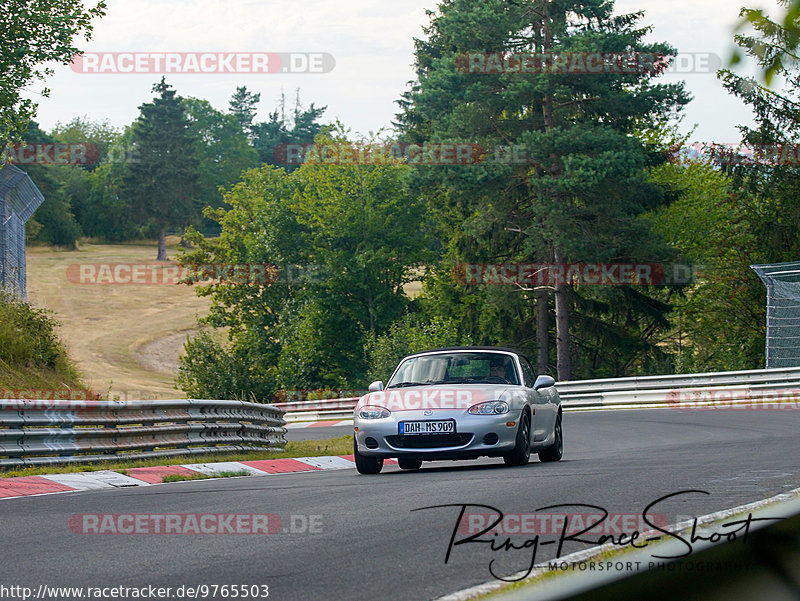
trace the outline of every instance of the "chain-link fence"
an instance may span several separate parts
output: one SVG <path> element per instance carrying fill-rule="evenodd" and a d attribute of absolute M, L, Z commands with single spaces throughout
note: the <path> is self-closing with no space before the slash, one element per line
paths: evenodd
<path fill-rule="evenodd" d="M 0 287 L 10 291 L 21 299 L 26 299 L 25 223 L 45 199 L 27 174 L 12 165 L 5 165 L 0 170 Z"/>
<path fill-rule="evenodd" d="M 766 368 L 783 368 L 800 366 L 800 262 L 757 265 L 751 266 L 767 287 L 766 348 Z"/>

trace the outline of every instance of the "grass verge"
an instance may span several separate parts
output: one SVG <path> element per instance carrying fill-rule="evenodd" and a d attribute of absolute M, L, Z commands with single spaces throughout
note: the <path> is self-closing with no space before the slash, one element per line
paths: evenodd
<path fill-rule="evenodd" d="M 337 438 L 288 442 L 284 451 L 244 453 L 225 453 L 206 455 L 199 457 L 192 456 L 133 460 L 118 459 L 91 464 L 67 464 L 60 466 L 36 466 L 5 471 L 0 471 L 1 478 L 63 473 L 86 472 L 104 470 L 112 470 L 121 471 L 129 468 L 229 461 L 249 461 L 267 459 L 276 459 L 315 456 L 345 455 L 352 454 L 353 444 L 353 435 L 346 435 Z"/>
<path fill-rule="evenodd" d="M 222 472 L 211 474 L 197 474 L 191 475 L 173 474 L 165 476 L 162 480 L 162 483 L 186 481 L 199 480 L 218 478 L 238 477 L 239 476 L 251 476 L 249 472 L 243 470 L 241 471 Z"/>
<path fill-rule="evenodd" d="M 47 367 L 40 367 L 25 365 L 11 365 L 0 358 L 0 398 L 29 398 L 33 395 L 38 396 L 47 396 L 55 392 L 65 396 L 70 396 L 71 391 L 75 393 L 75 398 L 85 398 L 79 395 L 85 394 L 86 389 L 78 377 L 68 372 L 62 371 Z"/>

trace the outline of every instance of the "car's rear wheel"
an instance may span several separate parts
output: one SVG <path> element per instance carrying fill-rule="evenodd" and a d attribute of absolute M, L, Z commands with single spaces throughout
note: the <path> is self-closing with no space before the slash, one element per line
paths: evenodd
<path fill-rule="evenodd" d="M 379 474 L 383 466 L 383 458 L 365 456 L 359 453 L 357 442 L 354 437 L 354 455 L 357 471 L 361 474 Z"/>
<path fill-rule="evenodd" d="M 422 463 L 422 459 L 410 458 L 404 458 L 400 457 L 402 458 L 398 458 L 398 465 L 401 469 L 406 470 L 417 470 L 421 467 Z"/>
<path fill-rule="evenodd" d="M 521 417 L 517 432 L 515 446 L 513 450 L 503 456 L 505 464 L 511 466 L 521 466 L 529 463 L 530 455 L 530 417 L 526 411 Z"/>
<path fill-rule="evenodd" d="M 548 462 L 558 461 L 562 458 L 563 452 L 563 441 L 562 418 L 561 412 L 557 417 L 554 430 L 555 432 L 555 439 L 553 444 L 549 447 L 539 452 L 538 455 L 541 462 Z"/>

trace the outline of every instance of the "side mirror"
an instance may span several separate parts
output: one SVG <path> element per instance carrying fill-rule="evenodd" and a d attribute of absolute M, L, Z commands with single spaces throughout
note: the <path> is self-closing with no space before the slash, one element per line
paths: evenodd
<path fill-rule="evenodd" d="M 555 379 L 550 376 L 546 375 L 539 375 L 536 380 L 533 387 L 534 390 L 539 390 L 539 389 L 552 387 L 555 383 Z"/>
<path fill-rule="evenodd" d="M 375 381 L 370 384 L 368 388 L 369 392 L 379 392 L 384 390 L 384 385 L 382 381 Z"/>

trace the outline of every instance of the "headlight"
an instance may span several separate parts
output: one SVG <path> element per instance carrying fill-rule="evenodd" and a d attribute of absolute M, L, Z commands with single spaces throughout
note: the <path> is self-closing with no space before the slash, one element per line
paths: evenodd
<path fill-rule="evenodd" d="M 509 411 L 509 407 L 507 403 L 502 401 L 489 401 L 491 402 L 486 402 L 475 405 L 469 408 L 468 413 L 475 415 L 497 415 L 506 413 Z"/>
<path fill-rule="evenodd" d="M 377 406 L 363 406 L 359 411 L 358 416 L 362 419 L 377 419 L 386 418 L 390 416 L 391 412 L 387 409 L 383 407 Z"/>

